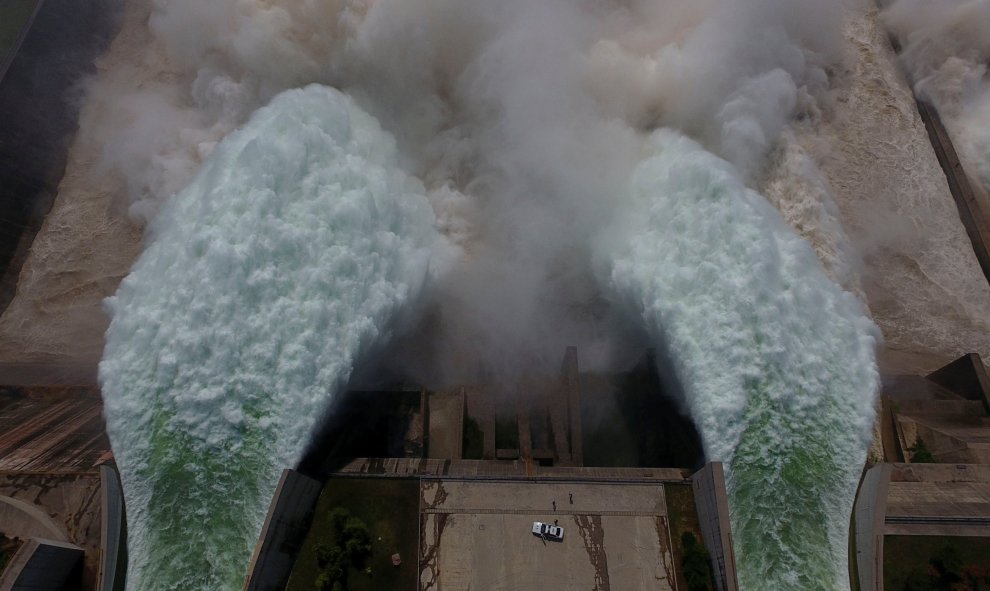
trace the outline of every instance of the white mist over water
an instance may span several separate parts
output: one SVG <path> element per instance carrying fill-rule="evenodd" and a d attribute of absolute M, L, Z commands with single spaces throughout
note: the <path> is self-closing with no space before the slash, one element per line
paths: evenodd
<path fill-rule="evenodd" d="M 128 589 L 214 590 L 239 588 L 279 475 L 298 460 L 315 426 L 346 382 L 357 358 L 372 345 L 387 338 L 400 310 L 414 306 L 425 279 L 444 265 L 449 248 L 434 230 L 434 217 L 420 184 L 396 169 L 394 143 L 375 121 L 336 90 L 315 86 L 283 93 L 222 142 L 190 185 L 167 204 L 150 229 L 148 246 L 108 305 L 113 316 L 100 372 L 108 431 L 123 481 L 128 522 Z"/>
<path fill-rule="evenodd" d="M 902 60 L 907 67 L 918 94 L 935 105 L 952 135 L 958 152 L 970 174 L 984 188 L 983 207 L 990 208 L 986 193 L 990 193 L 990 0 L 894 0 L 883 14 L 884 21 L 903 46 Z"/>
<path fill-rule="evenodd" d="M 672 131 L 659 131 L 648 140 L 649 154 L 632 175 L 629 201 L 602 245 L 601 272 L 616 295 L 641 318 L 658 342 L 664 342 L 709 458 L 726 462 L 729 505 L 741 589 L 803 590 L 848 588 L 847 561 L 848 518 L 870 438 L 878 376 L 873 357 L 878 334 L 857 300 L 829 280 L 810 246 L 795 235 L 767 200 L 744 186 L 733 166 L 704 151 L 698 144 Z"/>
<path fill-rule="evenodd" d="M 852 299 L 827 280 L 814 254 L 758 195 L 746 188 L 794 116 L 815 120 L 828 100 L 827 67 L 838 58 L 837 9 L 818 0 L 639 1 L 610 4 L 556 0 L 380 0 L 376 2 L 199 2 L 156 2 L 150 26 L 182 85 L 122 91 L 128 124 L 105 130 L 104 164 L 126 177 L 135 218 L 153 218 L 149 246 L 111 304 L 114 316 L 101 369 L 111 439 L 123 474 L 131 529 L 131 588 L 237 588 L 279 470 L 297 460 L 313 426 L 365 347 L 386 338 L 389 320 L 414 301 L 441 232 L 465 253 L 431 286 L 439 327 L 425 341 L 437 351 L 419 379 L 472 379 L 482 370 L 509 382 L 521 371 L 555 371 L 563 345 L 576 344 L 600 364 L 625 346 L 620 328 L 632 316 L 669 350 L 710 458 L 728 462 L 734 528 L 744 589 L 843 587 L 844 534 L 853 492 L 848 483 L 865 456 L 876 377 L 872 360 L 873 328 Z M 284 93 L 216 147 L 215 143 L 279 90 L 313 81 L 331 82 L 354 96 L 395 138 L 395 143 L 340 93 L 312 88 Z M 168 202 L 205 157 L 207 163 L 188 187 Z"/>

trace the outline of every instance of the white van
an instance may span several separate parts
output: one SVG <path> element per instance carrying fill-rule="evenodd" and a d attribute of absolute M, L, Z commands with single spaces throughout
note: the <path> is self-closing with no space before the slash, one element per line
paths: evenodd
<path fill-rule="evenodd" d="M 548 524 L 537 521 L 533 523 L 532 530 L 533 534 L 544 539 L 548 539 L 559 542 L 563 540 L 564 532 L 563 527 Z"/>

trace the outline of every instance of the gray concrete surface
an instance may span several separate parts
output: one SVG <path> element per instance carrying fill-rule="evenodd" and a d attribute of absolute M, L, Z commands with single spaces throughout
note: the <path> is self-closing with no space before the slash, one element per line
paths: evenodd
<path fill-rule="evenodd" d="M 723 467 L 720 462 L 710 462 L 692 476 L 691 481 L 704 543 L 710 555 L 717 591 L 738 591 L 735 558 L 732 539 Z"/>
<path fill-rule="evenodd" d="M 123 493 L 119 477 L 113 466 L 105 465 L 100 467 L 101 485 L 101 520 L 100 561 L 98 575 L 98 591 L 123 591 L 125 585 L 126 569 L 126 534 Z"/>
<path fill-rule="evenodd" d="M 420 589 L 424 591 L 489 590 L 514 591 L 536 589 L 589 589 L 597 591 L 667 590 L 675 588 L 673 563 L 663 487 L 659 484 L 601 484 L 546 482 L 499 482 L 422 480 L 422 512 Z M 534 521 L 552 522 L 556 519 L 565 530 L 563 542 L 544 541 L 530 532 Z"/>
<path fill-rule="evenodd" d="M 462 458 L 463 432 L 463 423 L 465 412 L 465 394 L 462 388 L 456 391 L 440 392 L 429 392 L 428 397 L 428 431 L 427 456 L 431 458 L 446 459 L 458 459 Z"/>
<path fill-rule="evenodd" d="M 918 99 L 917 103 L 919 112 L 931 139 L 935 153 L 946 175 L 951 193 L 956 203 L 962 223 L 972 243 L 975 255 L 986 277 L 990 280 L 990 224 L 987 220 L 987 215 L 977 197 L 979 189 L 970 180 L 954 149 L 950 136 L 946 130 L 936 109 L 925 100 Z"/>
<path fill-rule="evenodd" d="M 255 550 L 248 568 L 248 574 L 243 591 L 281 591 L 287 582 L 295 557 L 295 551 L 301 543 L 322 488 L 321 482 L 287 469 L 283 473 L 275 492 Z"/>
<path fill-rule="evenodd" d="M 887 490 L 892 464 L 880 464 L 867 471 L 861 483 L 855 503 L 854 514 L 855 540 L 855 551 L 860 591 L 882 591 L 883 587 L 882 577 L 884 518 L 886 511 Z"/>
<path fill-rule="evenodd" d="M 579 373 L 577 357 L 577 348 L 568 346 L 562 365 L 562 386 L 567 403 L 567 411 L 568 423 L 567 438 L 571 463 L 576 466 L 583 466 L 583 449 L 582 436 L 583 438 L 581 411 L 581 398 L 579 382 Z"/>
<path fill-rule="evenodd" d="M 524 461 L 498 462 L 471 460 L 461 460 L 455 461 L 436 459 L 404 458 L 356 458 L 336 472 L 334 476 L 346 476 L 417 477 L 430 476 L 485 480 L 502 479 L 576 480 L 609 482 L 616 481 L 635 481 L 684 482 L 690 474 L 684 470 L 675 468 L 625 468 L 560 466 L 544 467 L 536 465 L 527 466 Z"/>
<path fill-rule="evenodd" d="M 940 385 L 969 400 L 981 401 L 985 412 L 990 413 L 990 381 L 981 357 L 975 353 L 968 353 L 943 367 L 927 375 L 925 379 Z"/>

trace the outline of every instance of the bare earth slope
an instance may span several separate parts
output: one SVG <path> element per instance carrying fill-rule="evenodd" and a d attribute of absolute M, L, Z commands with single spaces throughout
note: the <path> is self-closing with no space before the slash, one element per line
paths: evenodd
<path fill-rule="evenodd" d="M 20 275 L 16 296 L 0 318 L 0 360 L 7 362 L 48 361 L 97 362 L 102 354 L 103 335 L 109 320 L 102 310 L 102 299 L 113 294 L 141 250 L 141 231 L 128 220 L 122 183 L 113 175 L 99 167 L 101 122 L 121 115 L 111 97 L 91 95 L 81 110 L 79 131 L 70 152 L 66 171 L 53 206 L 35 240 Z M 157 56 L 147 24 L 149 2 L 129 2 L 123 28 L 108 50 L 98 61 L 98 76 L 124 80 L 135 87 L 157 83 L 168 77 Z"/>
<path fill-rule="evenodd" d="M 930 370 L 965 352 L 974 351 L 990 359 L 990 288 L 980 269 L 907 84 L 874 9 L 850 19 L 845 32 L 848 53 L 845 71 L 839 72 L 834 112 L 818 125 L 795 126 L 796 146 L 787 148 L 792 154 L 779 155 L 764 187 L 796 229 L 813 242 L 835 278 L 864 295 L 872 315 L 886 339 L 878 361 L 885 371 L 910 372 Z M 795 183 L 785 177 L 793 171 L 793 151 L 815 153 L 835 204 L 807 203 L 815 199 L 829 199 L 806 191 L 787 190 Z M 836 229 L 827 227 L 829 222 L 841 224 L 842 240 L 836 240 Z M 842 251 L 843 239 L 852 244 L 853 257 Z M 844 277 L 841 262 L 851 267 Z M 828 219 L 829 204 L 836 219 Z"/>
<path fill-rule="evenodd" d="M 906 82 L 898 67 L 874 9 L 851 18 L 846 30 L 848 59 L 844 70 L 837 73 L 836 102 L 820 123 L 797 123 L 785 139 L 761 187 L 797 230 L 812 242 L 834 278 L 863 295 L 887 342 L 880 364 L 889 371 L 924 371 L 969 350 L 990 358 L 990 289 L 978 266 Z M 82 111 L 80 127 L 54 207 L 34 243 L 19 280 L 17 295 L 0 319 L 0 362 L 96 362 L 101 355 L 107 319 L 100 302 L 113 293 L 142 248 L 141 230 L 128 220 L 124 182 L 99 166 L 101 122 L 123 116 L 112 95 L 92 93 Z M 100 77 L 111 82 L 106 87 L 178 93 L 183 82 L 173 73 L 146 25 L 150 8 L 148 1 L 130 2 L 122 32 L 98 63 Z M 803 160 L 819 161 L 822 177 L 810 180 L 801 170 Z"/>

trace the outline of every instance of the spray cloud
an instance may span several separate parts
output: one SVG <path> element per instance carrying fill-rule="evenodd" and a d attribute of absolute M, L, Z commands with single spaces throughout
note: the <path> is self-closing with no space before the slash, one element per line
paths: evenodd
<path fill-rule="evenodd" d="M 152 245 L 118 295 L 101 376 L 108 394 L 108 420 L 116 448 L 153 449 L 127 420 L 167 416 L 165 432 L 188 443 L 184 466 L 217 445 L 196 423 L 170 374 L 140 375 L 150 395 L 117 399 L 130 372 L 187 345 L 184 339 L 209 322 L 184 316 L 161 321 L 188 324 L 137 357 L 129 352 L 151 310 L 169 305 L 156 299 L 149 270 L 187 250 L 176 225 L 191 224 L 194 240 L 231 240 L 219 227 L 174 214 L 213 194 L 233 208 L 255 207 L 229 192 L 227 163 L 241 170 L 255 165 L 229 156 L 250 136 L 250 154 L 271 165 L 282 161 L 266 156 L 293 127 L 263 123 L 299 110 L 299 99 L 279 97 L 229 143 L 216 143 L 282 90 L 317 81 L 345 91 L 395 139 L 395 167 L 421 181 L 419 194 L 432 205 L 434 224 L 459 250 L 459 259 L 429 287 L 438 316 L 426 329 L 435 349 L 421 381 L 471 380 L 484 371 L 509 384 L 522 374 L 553 368 L 564 344 L 577 344 L 592 357 L 582 363 L 600 367 L 622 353 L 628 338 L 648 332 L 658 339 L 699 328 L 651 311 L 698 304 L 697 314 L 726 314 L 719 330 L 739 331 L 750 292 L 720 291 L 721 300 L 677 301 L 692 292 L 657 287 L 676 279 L 698 284 L 739 237 L 724 226 L 678 226 L 677 210 L 711 194 L 725 198 L 728 213 L 762 198 L 744 188 L 760 174 L 766 156 L 794 116 L 814 117 L 828 97 L 827 66 L 838 58 L 839 6 L 810 0 L 504 1 L 413 0 L 274 2 L 155 1 L 149 23 L 156 40 L 147 58 L 167 73 L 151 87 L 129 88 L 128 81 L 110 76 L 95 85 L 92 96 L 121 101 L 127 124 L 105 128 L 105 166 L 126 178 L 134 219 L 155 220 Z M 697 366 L 724 349 L 675 338 L 671 352 L 711 458 L 729 461 L 733 500 L 743 499 L 749 485 L 801 487 L 806 480 L 790 481 L 778 470 L 746 471 L 794 448 L 793 440 L 778 451 L 770 432 L 796 407 L 806 418 L 805 398 L 830 396 L 829 381 L 842 371 L 840 347 L 830 340 L 807 362 L 763 351 L 770 359 L 756 366 L 724 358 L 725 398 L 698 377 Z M 821 532 L 826 559 L 804 576 L 808 549 L 766 548 L 748 539 L 745 569 L 750 586 L 768 571 L 787 571 L 791 586 L 813 579 L 830 588 L 843 578 L 833 571 L 843 552 L 833 525 L 844 522 L 851 494 L 844 471 L 835 487 L 815 494 L 832 523 Z M 857 402 L 833 424 L 855 429 L 824 452 L 829 467 L 863 459 L 862 432 L 874 387 L 869 341 L 869 328 L 847 304 L 840 305 L 837 341 L 854 340 L 859 387 L 841 393 Z M 749 216 L 741 236 L 773 235 L 775 247 L 739 251 L 769 258 L 747 261 L 789 281 L 788 257 L 774 251 L 795 248 L 815 285 L 829 285 L 813 257 L 770 215 Z M 293 459 L 292 444 L 269 456 L 254 436 L 232 443 L 239 457 L 266 456 L 267 473 L 249 494 L 253 508 L 272 483 L 273 465 Z M 657 224 L 670 222 L 676 249 L 691 243 L 694 255 L 662 259 L 648 256 L 657 243 L 629 215 L 638 211 Z M 643 192 L 679 194 L 656 175 L 681 157 L 699 185 L 682 185 L 684 202 L 644 201 Z M 131 498 L 153 508 L 151 489 L 168 476 L 142 455 L 130 475 Z M 215 402 L 233 424 L 247 419 L 264 431 L 280 423 L 219 398 Z M 814 340 L 814 325 L 790 322 L 814 301 L 784 296 L 773 305 L 797 305 L 779 326 Z M 360 236 L 331 232 L 322 244 L 334 252 L 365 251 Z M 793 394 L 773 381 L 793 370 L 813 374 L 811 385 Z M 271 188 L 276 195 L 307 194 L 309 169 Z M 395 298 L 357 324 L 374 334 L 404 297 Z M 246 242 L 247 253 L 294 229 L 276 222 Z M 710 405 L 734 413 L 727 439 L 705 417 Z M 352 363 L 344 362 L 316 385 L 332 391 L 347 379 Z M 187 390 L 224 379 L 222 364 L 180 387 Z M 283 396 L 250 380 L 233 397 Z M 194 181 L 157 220 L 156 213 L 195 173 L 204 159 L 209 163 Z M 381 265 L 403 267 L 409 248 L 389 248 Z M 289 374 L 313 364 L 305 350 L 295 347 Z M 224 579 L 191 577 L 162 585 L 201 586 Z M 773 511 L 743 504 L 732 516 L 742 531 L 748 510 Z M 323 290 L 330 307 L 341 311 L 338 289 Z M 785 333 L 740 332 L 757 340 L 787 337 Z M 244 538 L 259 523 L 256 509 L 245 519 Z M 734 453 L 745 440 L 762 447 L 759 453 Z M 772 384 L 761 390 L 750 387 L 761 371 Z M 138 547 L 155 532 L 134 531 Z M 328 398 L 312 395 L 314 408 L 325 408 Z M 230 280 L 220 290 L 235 295 L 238 282 Z M 170 507 L 172 516 L 202 508 Z M 776 535 L 794 524 L 768 524 Z M 370 199 L 357 188 L 347 198 Z M 334 150 L 327 167 L 346 155 Z M 327 262 L 317 258 L 302 264 L 319 267 Z M 310 310 L 304 298 L 288 304 Z M 648 323 L 630 332 L 630 320 Z M 719 182 L 703 182 L 712 169 Z"/>
<path fill-rule="evenodd" d="M 987 68 L 990 63 L 990 0 L 941 0 L 937 2 L 920 2 L 916 0 L 895 0 L 882 15 L 888 27 L 904 44 L 902 59 L 910 73 L 917 92 L 936 106 L 951 133 L 966 167 L 984 189 L 983 207 L 990 207 L 986 194 L 990 189 L 990 75 Z"/>

